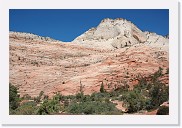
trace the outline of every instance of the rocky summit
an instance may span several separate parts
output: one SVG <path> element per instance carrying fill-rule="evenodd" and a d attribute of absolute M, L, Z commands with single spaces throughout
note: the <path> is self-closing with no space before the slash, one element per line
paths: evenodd
<path fill-rule="evenodd" d="M 138 76 L 148 77 L 158 70 L 161 66 L 165 75 L 161 76 L 160 80 L 168 86 L 169 76 L 165 73 L 169 67 L 169 35 L 165 36 L 158 35 L 152 32 L 146 32 L 142 31 L 135 25 L 131 22 L 121 18 L 115 19 L 111 19 L 107 18 L 102 20 L 98 26 L 90 29 L 72 41 L 67 43 L 55 40 L 48 37 L 43 37 L 28 33 L 14 32 L 9 32 L 9 59 L 10 67 L 9 71 L 10 75 L 9 78 L 11 83 L 19 88 L 20 95 L 22 96 L 28 94 L 33 97 L 37 97 L 42 90 L 47 95 L 51 97 L 58 92 L 64 95 L 73 95 L 79 92 L 81 84 L 82 85 L 84 94 L 90 94 L 100 91 L 100 85 L 103 84 L 106 91 L 112 91 L 120 86 L 124 86 L 127 84 L 131 90 L 138 82 Z"/>

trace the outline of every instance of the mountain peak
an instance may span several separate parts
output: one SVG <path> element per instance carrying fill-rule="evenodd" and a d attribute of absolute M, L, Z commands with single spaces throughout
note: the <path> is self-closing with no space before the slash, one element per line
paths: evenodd
<path fill-rule="evenodd" d="M 130 21 L 127 20 L 123 18 L 118 18 L 114 19 L 108 18 L 104 18 L 106 19 L 101 20 L 100 24 L 95 28 L 92 28 L 87 31 L 78 37 L 72 42 L 77 43 L 81 43 L 82 45 L 86 45 L 89 47 L 99 47 L 104 48 L 102 47 L 115 48 L 120 48 L 133 45 L 135 44 L 148 42 L 148 38 L 150 42 L 157 42 L 159 37 L 162 41 L 163 42 L 162 45 L 164 42 L 168 42 L 167 38 L 165 38 L 162 36 L 155 34 L 149 34 L 151 33 L 141 31 L 137 26 Z"/>
<path fill-rule="evenodd" d="M 123 18 L 114 18 L 116 19 L 108 18 L 104 18 L 102 21 L 101 19 L 101 23 L 106 22 L 111 22 L 122 21 L 126 21 L 131 22 Z"/>

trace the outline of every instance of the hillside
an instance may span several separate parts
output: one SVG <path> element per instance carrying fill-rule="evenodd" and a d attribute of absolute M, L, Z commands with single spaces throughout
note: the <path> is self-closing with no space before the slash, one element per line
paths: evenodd
<path fill-rule="evenodd" d="M 71 42 L 64 43 L 47 37 L 43 37 L 28 33 L 14 32 L 9 33 L 9 57 L 10 68 L 9 72 L 10 74 L 9 79 L 12 84 L 19 88 L 20 97 L 26 94 L 36 98 L 42 90 L 47 95 L 51 97 L 58 92 L 65 96 L 78 94 L 82 85 L 84 94 L 91 94 L 95 92 L 99 92 L 101 84 L 103 84 L 104 88 L 107 92 L 111 92 L 128 84 L 131 91 L 139 81 L 139 77 L 148 78 L 157 71 L 160 66 L 163 70 L 163 75 L 159 79 L 167 86 L 169 82 L 169 78 L 168 74 L 165 74 L 169 68 L 169 41 L 168 37 L 164 37 L 151 32 L 144 32 L 131 22 L 124 19 L 119 18 L 117 19 L 105 19 L 96 27 L 90 29 Z"/>

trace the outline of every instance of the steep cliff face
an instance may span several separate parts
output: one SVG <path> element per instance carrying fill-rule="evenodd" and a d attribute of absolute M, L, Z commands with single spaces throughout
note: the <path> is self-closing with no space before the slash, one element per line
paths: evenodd
<path fill-rule="evenodd" d="M 89 30 L 77 38 L 72 42 L 66 43 L 49 38 L 41 37 L 33 34 L 14 32 L 10 32 L 9 36 L 10 44 L 10 83 L 11 83 L 19 87 L 20 95 L 28 94 L 34 97 L 38 95 L 43 90 L 47 95 L 52 96 L 54 93 L 59 92 L 64 95 L 70 95 L 75 94 L 79 91 L 80 83 L 84 86 L 84 93 L 89 94 L 99 91 L 102 81 L 107 92 L 113 90 L 118 87 L 115 85 L 123 85 L 127 83 L 131 89 L 137 84 L 138 80 L 137 76 L 140 75 L 147 77 L 162 67 L 165 73 L 169 67 L 168 38 L 149 32 L 143 32 L 132 23 L 129 21 L 120 18 L 115 20 L 109 19 L 102 20 L 98 27 L 89 29 Z M 161 78 L 164 83 L 168 84 L 168 75 L 166 74 Z"/>

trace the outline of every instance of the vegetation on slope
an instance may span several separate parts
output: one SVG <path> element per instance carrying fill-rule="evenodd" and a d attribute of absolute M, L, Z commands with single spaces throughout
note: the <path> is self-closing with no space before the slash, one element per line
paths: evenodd
<path fill-rule="evenodd" d="M 129 85 L 122 86 L 117 88 L 111 92 L 107 92 L 104 88 L 103 81 L 100 87 L 100 92 L 94 93 L 90 95 L 84 95 L 83 87 L 80 81 L 80 91 L 77 95 L 64 96 L 58 93 L 51 98 L 44 94 L 44 92 L 40 92 L 39 97 L 32 98 L 28 95 L 23 96 L 25 97 L 20 98 L 18 94 L 18 89 L 14 86 L 10 84 L 9 86 L 10 90 L 9 96 L 10 114 L 21 115 L 34 115 L 39 114 L 37 115 L 64 114 L 102 114 L 102 115 L 106 114 L 110 114 L 114 115 L 119 114 L 123 114 L 123 112 L 117 109 L 115 104 L 111 101 L 118 100 L 124 102 L 124 105 L 127 109 L 127 113 L 134 113 L 138 112 L 142 110 L 149 110 L 147 111 L 153 110 L 159 108 L 157 114 L 161 115 L 169 114 L 169 107 L 159 107 L 162 103 L 169 100 L 169 87 L 164 84 L 160 82 L 159 78 L 163 75 L 162 70 L 164 69 L 158 68 L 160 69 L 148 78 L 139 77 L 139 82 L 132 90 L 128 90 Z M 169 74 L 169 71 L 165 72 Z"/>

